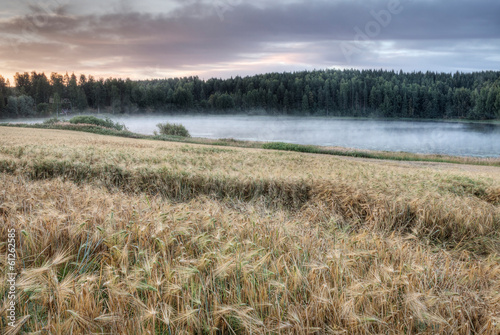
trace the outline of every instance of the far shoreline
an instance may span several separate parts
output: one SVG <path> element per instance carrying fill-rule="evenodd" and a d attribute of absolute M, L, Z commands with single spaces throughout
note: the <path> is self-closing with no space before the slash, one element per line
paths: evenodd
<path fill-rule="evenodd" d="M 210 112 L 210 113 L 195 111 L 187 111 L 171 112 L 173 111 L 157 112 L 111 113 L 107 112 L 101 113 L 89 110 L 84 112 L 72 113 L 65 115 L 46 115 L 34 117 L 0 117 L 0 121 L 11 120 L 38 120 L 44 120 L 54 118 L 64 119 L 82 115 L 90 115 L 99 117 L 120 118 L 133 117 L 170 116 L 198 116 L 237 117 L 263 117 L 286 118 L 321 119 L 344 120 L 371 121 L 388 121 L 395 122 L 399 121 L 408 122 L 428 122 L 451 123 L 480 124 L 500 125 L 500 119 L 478 120 L 470 119 L 416 118 L 380 117 L 334 116 L 336 115 L 303 115 L 275 113 L 264 113 L 261 111 L 253 111 L 229 113 L 224 113 Z"/>

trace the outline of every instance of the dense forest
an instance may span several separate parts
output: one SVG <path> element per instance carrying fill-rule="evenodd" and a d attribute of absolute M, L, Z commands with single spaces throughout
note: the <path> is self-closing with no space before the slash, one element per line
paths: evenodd
<path fill-rule="evenodd" d="M 275 73 L 227 79 L 217 79 L 201 80 L 197 77 L 133 81 L 113 78 L 97 79 L 92 76 L 53 73 L 49 76 L 43 73 L 16 73 L 13 85 L 0 75 L 0 117 L 29 117 L 54 115 L 64 112 L 150 113 L 161 112 L 184 113 L 188 112 L 209 113 L 224 113 L 253 112 L 289 115 L 315 115 L 392 118 L 487 119 L 500 118 L 500 72 L 494 71 L 471 73 L 400 72 L 380 70 L 320 70 L 289 73 Z"/>

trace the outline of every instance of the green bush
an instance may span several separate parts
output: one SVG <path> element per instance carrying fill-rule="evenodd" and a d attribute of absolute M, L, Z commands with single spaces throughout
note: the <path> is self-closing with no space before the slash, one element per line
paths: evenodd
<path fill-rule="evenodd" d="M 319 149 L 313 146 L 295 144 L 291 143 L 277 142 L 269 142 L 271 143 L 266 143 L 262 145 L 262 148 L 265 149 L 279 150 L 290 151 L 302 152 L 311 153 L 319 153 L 320 151 Z"/>
<path fill-rule="evenodd" d="M 160 123 L 157 126 L 161 135 L 177 136 L 184 137 L 191 137 L 187 129 L 181 124 Z"/>
<path fill-rule="evenodd" d="M 43 121 L 43 124 L 46 125 L 53 125 L 61 122 L 65 120 L 59 119 L 57 117 L 53 117 L 48 119 L 47 119 Z"/>
<path fill-rule="evenodd" d="M 80 116 L 76 116 L 70 119 L 69 122 L 75 124 L 91 124 L 103 127 L 119 130 L 124 130 L 125 126 L 116 122 L 115 122 L 108 118 L 103 119 L 93 116 L 87 116 L 84 115 Z"/>

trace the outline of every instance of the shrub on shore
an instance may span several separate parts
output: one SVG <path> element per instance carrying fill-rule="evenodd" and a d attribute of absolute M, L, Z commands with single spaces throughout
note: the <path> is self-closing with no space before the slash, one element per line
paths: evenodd
<path fill-rule="evenodd" d="M 181 124 L 160 123 L 157 126 L 161 135 L 177 136 L 184 137 L 191 137 L 187 129 Z"/>
<path fill-rule="evenodd" d="M 303 152 L 312 153 L 319 153 L 319 149 L 313 146 L 296 144 L 292 143 L 278 142 L 270 142 L 262 145 L 263 150 L 264 149 L 279 150 L 288 151 Z"/>
<path fill-rule="evenodd" d="M 84 115 L 80 116 L 76 116 L 70 119 L 69 122 L 73 124 L 91 124 L 103 127 L 119 130 L 124 130 L 125 126 L 119 123 L 115 122 L 109 118 L 102 119 L 94 116 L 89 116 Z"/>
<path fill-rule="evenodd" d="M 53 117 L 48 119 L 47 119 L 43 121 L 43 125 L 52 125 L 65 121 L 65 120 L 57 118 L 58 117 Z"/>

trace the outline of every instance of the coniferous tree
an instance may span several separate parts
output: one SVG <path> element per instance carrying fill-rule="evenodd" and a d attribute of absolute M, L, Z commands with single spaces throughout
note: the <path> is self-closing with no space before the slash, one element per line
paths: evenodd
<path fill-rule="evenodd" d="M 63 101 L 67 101 L 79 110 L 91 109 L 99 113 L 104 107 L 114 112 L 147 111 L 158 111 L 183 112 L 194 109 L 200 112 L 229 112 L 262 109 L 270 113 L 341 116 L 378 116 L 400 118 L 463 118 L 488 119 L 500 117 L 500 72 L 458 73 L 452 74 L 428 72 L 415 72 L 411 73 L 377 70 L 351 70 L 328 70 L 287 73 L 273 73 L 244 77 L 202 80 L 196 77 L 145 80 L 137 81 L 109 78 L 105 80 L 83 75 L 51 73 L 50 79 L 43 73 L 17 73 L 15 77 L 15 88 L 11 89 L 5 80 L 0 75 L 0 93 L 4 98 L 0 103 L 0 109 L 12 111 L 17 115 L 30 114 L 20 112 L 10 97 L 30 96 L 34 101 L 33 113 L 42 113 L 43 108 L 38 105 L 46 103 L 57 93 Z M 7 108 L 11 99 L 11 107 Z"/>

